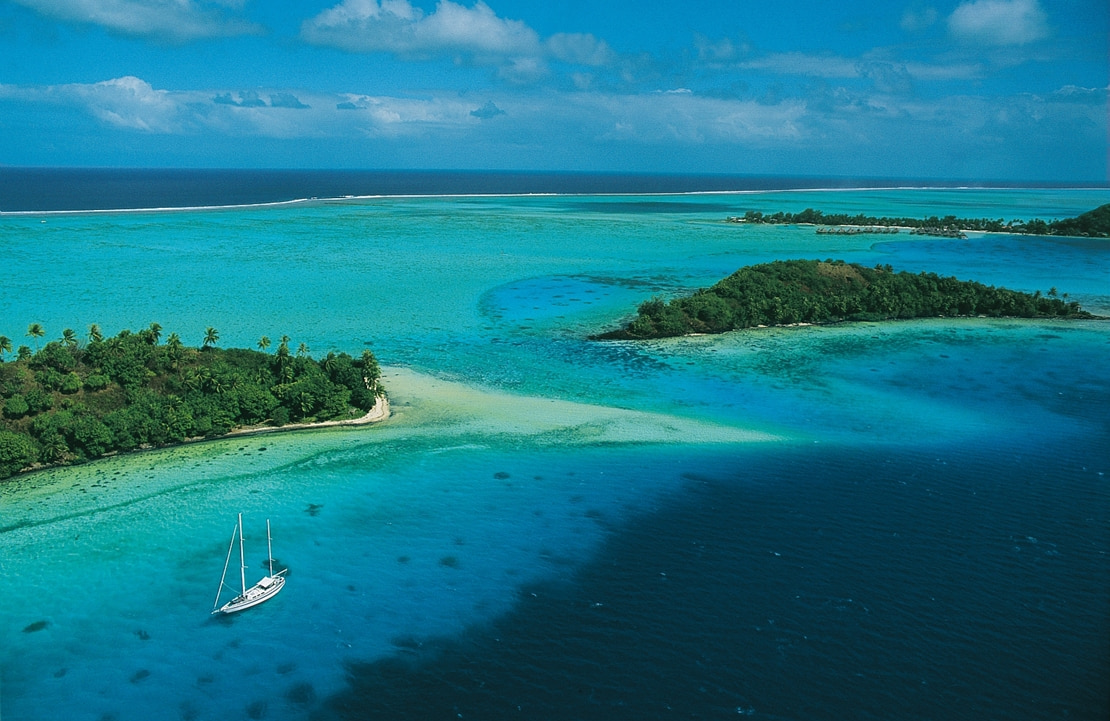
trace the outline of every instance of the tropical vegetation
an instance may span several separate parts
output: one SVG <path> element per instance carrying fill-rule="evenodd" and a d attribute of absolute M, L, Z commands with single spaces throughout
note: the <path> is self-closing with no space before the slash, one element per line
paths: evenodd
<path fill-rule="evenodd" d="M 161 344 L 162 328 L 156 323 L 136 333 L 126 330 L 106 339 L 97 325 L 90 326 L 87 341 L 82 342 L 71 328 L 34 351 L 22 345 L 11 359 L 11 339 L 0 335 L 0 480 L 37 465 L 79 462 L 114 452 L 181 442 L 190 439 L 223 435 L 238 427 L 259 425 L 280 426 L 293 422 L 313 422 L 347 418 L 371 409 L 383 391 L 380 385 L 380 369 L 373 353 L 366 349 L 358 359 L 344 353 L 329 353 L 319 361 L 313 360 L 303 343 L 298 354 L 291 354 L 286 335 L 273 355 L 250 349 L 218 349 L 219 332 L 207 327 L 200 348 L 187 347 L 174 332 Z M 41 324 L 33 323 L 26 334 L 37 342 L 47 334 Z"/>
<path fill-rule="evenodd" d="M 742 216 L 730 217 L 730 221 L 757 224 L 806 224 L 835 226 L 900 227 L 922 229 L 966 230 L 1041 235 L 1096 237 L 1110 237 L 1110 203 L 1072 218 L 1049 221 L 1038 219 L 1025 220 L 983 219 L 958 218 L 952 215 L 942 217 L 932 216 L 921 218 L 897 217 L 877 217 L 860 214 L 829 214 L 809 208 L 797 213 L 779 212 L 768 214 L 758 211 L 748 211 Z"/>
<path fill-rule="evenodd" d="M 836 260 L 787 260 L 742 268 L 713 286 L 669 301 L 656 297 L 639 305 L 638 314 L 626 327 L 596 336 L 601 339 L 639 339 L 668 337 L 696 333 L 718 333 L 759 326 L 827 323 L 848 320 L 879 320 L 953 316 L 1094 318 L 1052 287 L 1044 296 L 1039 291 L 1029 294 L 928 273 L 896 272 L 888 265 L 871 268 Z"/>

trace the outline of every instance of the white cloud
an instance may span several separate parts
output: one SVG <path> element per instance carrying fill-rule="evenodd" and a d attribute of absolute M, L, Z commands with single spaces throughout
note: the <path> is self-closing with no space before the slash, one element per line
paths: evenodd
<path fill-rule="evenodd" d="M 345 0 L 301 24 L 301 35 L 306 42 L 360 53 L 385 52 L 404 58 L 426 60 L 445 56 L 476 64 L 497 66 L 500 78 L 513 83 L 532 83 L 550 74 L 549 61 L 581 66 L 598 67 L 614 64 L 618 56 L 607 43 L 590 34 L 560 32 L 544 40 L 524 22 L 500 17 L 482 0 L 469 7 L 449 0 L 439 0 L 433 11 L 426 13 L 408 0 Z"/>
<path fill-rule="evenodd" d="M 541 44 L 538 35 L 522 21 L 501 19 L 481 0 L 470 8 L 445 0 L 441 0 L 429 15 L 404 0 L 345 0 L 341 4 L 324 11 L 302 25 L 302 36 L 311 43 L 335 47 L 354 52 L 387 52 L 411 56 L 428 56 L 446 53 L 464 53 L 476 56 L 491 56 L 536 55 Z"/>
<path fill-rule="evenodd" d="M 861 76 L 857 61 L 842 57 L 823 55 L 811 55 L 799 52 L 773 54 L 739 63 L 736 67 L 746 70 L 758 70 L 787 75 L 803 75 L 811 77 L 832 78 L 853 78 Z"/>
<path fill-rule="evenodd" d="M 948 19 L 948 29 L 955 37 L 968 42 L 978 42 L 994 45 L 1022 45 L 1042 39 L 1048 35 L 1047 18 L 1036 0 L 975 0 L 959 5 Z"/>
<path fill-rule="evenodd" d="M 97 25 L 121 34 L 179 42 L 202 38 L 261 33 L 259 26 L 240 18 L 226 17 L 222 9 L 228 7 L 237 9 L 243 4 L 241 0 L 12 0 L 40 13 L 63 21 Z"/>
<path fill-rule="evenodd" d="M 776 141 L 793 142 L 803 134 L 801 124 L 806 112 L 805 102 L 793 100 L 772 104 L 700 96 L 684 89 L 673 92 L 656 92 L 640 94 L 589 94 L 579 93 L 561 96 L 543 109 L 545 123 L 556 117 L 562 127 L 580 127 L 585 132 L 594 134 L 594 140 L 640 144 L 679 143 L 684 145 L 724 144 L 761 145 Z"/>
<path fill-rule="evenodd" d="M 965 80 L 983 77 L 986 72 L 984 66 L 974 63 L 933 64 L 922 62 L 906 62 L 906 69 L 910 76 L 916 80 L 931 81 Z"/>
<path fill-rule="evenodd" d="M 346 93 L 336 94 L 274 89 L 251 91 L 155 89 L 145 80 L 128 76 L 96 83 L 33 87 L 0 85 L 0 101 L 39 105 L 61 105 L 82 109 L 105 125 L 134 132 L 165 135 L 286 138 L 326 137 L 349 138 L 450 138 L 477 137 L 484 133 L 509 133 L 533 143 L 569 144 L 577 138 L 651 144 L 661 142 L 752 142 L 797 137 L 805 103 L 795 100 L 772 104 L 702 97 L 686 88 L 634 94 L 551 92 L 528 99 L 490 98 L 477 110 L 474 100 L 451 93 L 419 99 Z M 510 101 L 514 112 L 507 115 L 501 108 Z M 496 117 L 499 123 L 483 122 Z"/>
<path fill-rule="evenodd" d="M 158 135 L 191 135 L 207 133 L 236 136 L 296 137 L 315 134 L 313 123 L 324 118 L 292 92 L 281 90 L 266 93 L 267 100 L 257 91 L 168 90 L 155 88 L 141 78 L 126 76 L 94 83 L 81 83 L 47 86 L 0 86 L 0 98 L 33 106 L 53 105 L 79 109 L 112 128 Z M 325 98 L 335 106 L 334 95 Z M 310 116 L 304 123 L 299 116 Z"/>
<path fill-rule="evenodd" d="M 128 76 L 90 84 L 73 84 L 41 87 L 3 86 L 0 97 L 38 105 L 61 105 L 78 106 L 109 125 L 120 128 L 156 133 L 173 132 L 180 128 L 179 100 L 166 91 L 157 90 L 139 78 Z"/>
<path fill-rule="evenodd" d="M 699 60 L 712 64 L 725 63 L 735 61 L 751 52 L 751 46 L 745 42 L 735 42 L 730 38 L 724 38 L 718 41 L 713 41 L 703 35 L 695 35 L 695 49 Z"/>
<path fill-rule="evenodd" d="M 591 66 L 604 66 L 612 64 L 617 58 L 616 54 L 606 42 L 598 39 L 590 34 L 577 34 L 559 33 L 548 38 L 545 42 L 547 49 L 554 58 L 567 63 Z"/>
<path fill-rule="evenodd" d="M 1110 93 L 1110 87 L 1094 88 L 1089 88 L 1073 85 L 1066 85 L 1055 91 L 1049 96 L 1048 100 L 1059 102 L 1091 103 L 1104 106 Z"/>

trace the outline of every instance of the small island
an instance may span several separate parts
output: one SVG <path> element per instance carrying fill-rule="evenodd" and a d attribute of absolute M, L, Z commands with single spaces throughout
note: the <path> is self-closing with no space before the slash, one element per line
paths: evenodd
<path fill-rule="evenodd" d="M 717 333 L 762 326 L 962 316 L 1009 317 L 1095 318 L 1052 288 L 1045 295 L 1024 293 L 929 273 L 895 272 L 888 264 L 870 268 L 838 260 L 789 260 L 745 267 L 711 287 L 667 302 L 657 296 L 639 305 L 638 314 L 626 327 L 594 336 L 599 340 L 664 338 L 699 333 Z"/>
<path fill-rule="evenodd" d="M 375 354 L 366 349 L 358 360 L 345 353 L 331 353 L 315 362 L 303 343 L 295 354 L 289 350 L 289 337 L 282 337 L 274 354 L 265 352 L 272 343 L 263 335 L 256 349 L 218 349 L 219 332 L 209 327 L 199 348 L 186 347 L 174 332 L 161 344 L 162 327 L 156 323 L 136 333 L 126 330 L 113 337 L 103 337 L 97 324 L 90 326 L 87 342 L 81 342 L 72 328 L 64 331 L 61 339 L 38 345 L 45 332 L 40 324 L 32 322 L 27 331 L 37 350 L 21 345 L 14 359 L 4 357 L 12 352 L 11 339 L 0 335 L 0 481 L 26 469 L 80 462 L 123 451 L 167 445 L 256 429 L 354 422 L 385 401 Z"/>
<path fill-rule="evenodd" d="M 856 232 L 891 232 L 901 228 L 909 228 L 911 233 L 949 237 L 961 237 L 965 231 L 1104 238 L 1110 237 L 1110 204 L 1106 204 L 1076 217 L 1050 221 L 1038 219 L 1020 220 L 958 218 L 952 215 L 943 217 L 931 216 L 923 218 L 893 217 L 879 217 L 863 215 L 829 214 L 809 208 L 797 213 L 779 212 L 768 214 L 758 211 L 748 211 L 742 216 L 729 216 L 725 221 L 733 223 L 782 225 L 787 224 L 801 224 L 852 229 Z M 830 232 L 819 228 L 817 232 Z"/>

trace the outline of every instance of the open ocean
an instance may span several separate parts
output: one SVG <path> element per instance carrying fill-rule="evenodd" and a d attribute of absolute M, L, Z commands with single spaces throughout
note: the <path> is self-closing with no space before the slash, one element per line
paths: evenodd
<path fill-rule="evenodd" d="M 0 717 L 1 721 L 172 719 L 678 719 L 1106 720 L 1110 711 L 1110 322 L 957 319 L 770 329 L 638 343 L 589 341 L 587 335 L 625 320 L 642 300 L 705 288 L 743 265 L 787 258 L 830 258 L 954 276 L 1031 292 L 1055 287 L 1093 312 L 1110 316 L 1110 240 L 978 234 L 960 240 L 908 235 L 823 235 L 806 226 L 748 227 L 723 221 L 748 210 L 1025 219 L 1070 217 L 1110 202 L 1106 187 L 921 187 L 921 183 L 781 179 L 464 173 L 36 170 L 0 168 L 0 332 L 21 346 L 29 323 L 42 323 L 50 339 L 97 322 L 107 334 L 157 323 L 195 346 L 215 326 L 222 346 L 254 346 L 262 334 L 307 344 L 314 356 L 372 348 L 382 365 L 394 416 L 376 426 L 228 438 L 31 473 L 0 484 Z M 237 511 L 245 515 L 248 576 L 260 574 L 269 517 L 276 558 L 290 569 L 285 590 L 263 606 L 219 620 L 209 615 Z"/>

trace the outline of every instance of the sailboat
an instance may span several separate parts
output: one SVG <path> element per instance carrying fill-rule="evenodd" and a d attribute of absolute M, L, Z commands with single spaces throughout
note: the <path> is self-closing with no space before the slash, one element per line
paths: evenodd
<path fill-rule="evenodd" d="M 243 547 L 242 514 L 239 513 L 237 523 L 232 535 L 221 581 L 211 614 L 231 614 L 257 605 L 275 596 L 285 585 L 284 569 L 275 574 L 273 570 L 273 562 L 269 519 L 267 519 L 267 538 L 269 573 L 250 588 L 246 588 L 245 577 L 246 568 Z M 223 606 L 219 606 L 220 597 L 225 587 L 226 576 L 236 541 L 238 535 L 240 561 L 241 593 Z"/>

